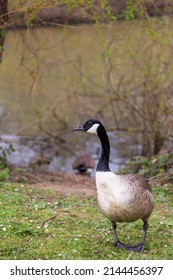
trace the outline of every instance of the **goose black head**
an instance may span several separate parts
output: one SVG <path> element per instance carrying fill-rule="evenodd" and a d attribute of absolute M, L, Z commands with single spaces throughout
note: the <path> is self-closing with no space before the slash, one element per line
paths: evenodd
<path fill-rule="evenodd" d="M 77 128 L 74 128 L 74 131 L 83 131 L 89 133 L 95 134 L 98 135 L 98 129 L 101 125 L 102 126 L 101 122 L 95 119 L 91 119 L 87 121 L 84 123 L 85 124 Z"/>

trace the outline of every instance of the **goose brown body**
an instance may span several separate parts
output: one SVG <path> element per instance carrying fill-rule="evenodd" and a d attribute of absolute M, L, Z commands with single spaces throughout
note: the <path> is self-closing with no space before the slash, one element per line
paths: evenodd
<path fill-rule="evenodd" d="M 150 216 L 153 209 L 153 197 L 151 192 L 151 188 L 145 179 L 136 175 L 130 175 L 132 174 L 124 175 L 117 175 L 111 172 L 96 172 L 97 199 L 100 210 L 110 221 L 119 222 L 132 222 L 141 219 L 146 222 Z"/>

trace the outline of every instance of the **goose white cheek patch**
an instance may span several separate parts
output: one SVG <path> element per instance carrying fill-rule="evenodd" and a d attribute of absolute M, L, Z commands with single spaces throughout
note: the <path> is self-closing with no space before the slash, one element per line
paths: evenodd
<path fill-rule="evenodd" d="M 98 122 L 97 124 L 96 122 L 91 128 L 87 130 L 87 133 L 96 134 L 97 136 L 97 129 L 99 126 Z"/>

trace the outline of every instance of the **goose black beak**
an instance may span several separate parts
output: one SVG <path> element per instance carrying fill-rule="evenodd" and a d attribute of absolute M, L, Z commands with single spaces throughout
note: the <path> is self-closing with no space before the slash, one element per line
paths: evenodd
<path fill-rule="evenodd" d="M 77 128 L 74 128 L 74 131 L 85 131 L 83 127 L 84 126 L 81 126 Z"/>

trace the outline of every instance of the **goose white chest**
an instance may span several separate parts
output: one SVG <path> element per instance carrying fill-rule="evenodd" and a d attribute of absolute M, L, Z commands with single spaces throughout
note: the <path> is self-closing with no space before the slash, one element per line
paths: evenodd
<path fill-rule="evenodd" d="M 96 177 L 97 197 L 98 205 L 102 213 L 106 216 L 111 220 L 116 218 L 116 219 L 121 220 L 120 216 L 119 218 L 120 212 L 121 212 L 125 209 L 129 199 L 129 194 L 127 190 L 127 186 L 121 184 L 119 176 L 118 176 L 111 172 L 96 172 Z M 114 216 L 117 215 L 117 218 L 115 217 L 111 217 Z"/>

